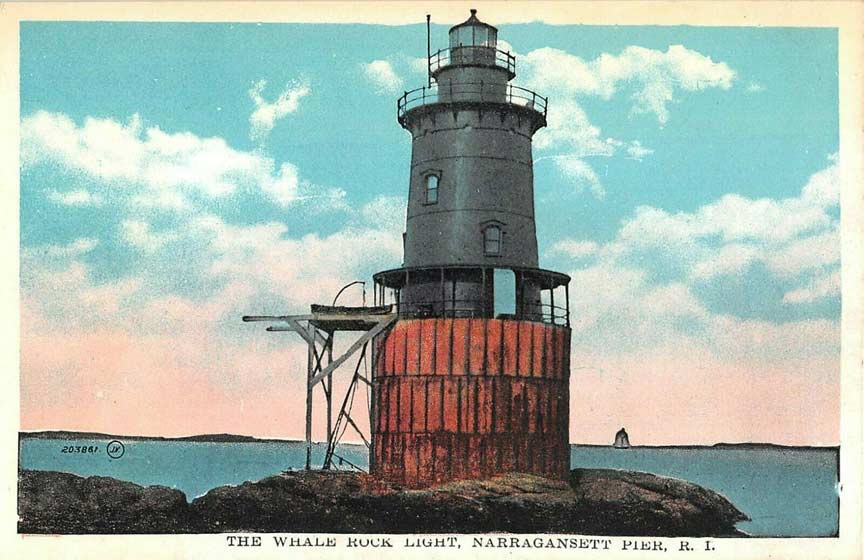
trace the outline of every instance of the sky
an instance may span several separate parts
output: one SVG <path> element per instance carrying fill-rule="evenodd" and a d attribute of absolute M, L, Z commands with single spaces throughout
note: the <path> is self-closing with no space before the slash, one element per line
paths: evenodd
<path fill-rule="evenodd" d="M 240 322 L 241 315 L 303 313 L 310 303 L 328 303 L 342 285 L 400 265 L 410 158 L 410 137 L 396 122 L 396 98 L 425 82 L 425 25 L 395 26 L 290 24 L 26 22 L 21 24 L 21 427 L 167 436 L 223 432 L 292 439 L 303 437 L 305 350 L 298 337 Z M 541 267 L 571 274 L 571 441 L 609 444 L 618 428 L 626 426 L 633 444 L 711 444 L 723 441 L 761 441 L 795 445 L 839 444 L 840 328 L 837 37 L 835 29 L 551 25 L 530 23 L 500 26 L 501 47 L 516 54 L 516 83 L 549 97 L 548 126 L 534 137 L 536 218 Z M 447 25 L 432 24 L 432 48 L 445 47 Z M 358 305 L 363 295 L 355 286 L 339 302 Z"/>

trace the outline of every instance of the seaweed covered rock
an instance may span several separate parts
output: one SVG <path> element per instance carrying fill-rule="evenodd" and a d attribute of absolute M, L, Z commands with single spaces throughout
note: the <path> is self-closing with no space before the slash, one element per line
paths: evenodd
<path fill-rule="evenodd" d="M 553 481 L 529 474 L 509 473 L 486 480 L 457 481 L 421 490 L 405 490 L 362 474 L 314 471 L 287 472 L 255 482 L 217 488 L 187 504 L 181 492 L 161 487 L 144 487 L 103 477 L 84 478 L 64 473 L 21 471 L 19 485 L 19 532 L 32 533 L 209 533 L 246 531 L 259 532 L 395 533 L 564 533 L 588 535 L 723 536 L 739 535 L 734 524 L 748 518 L 721 495 L 685 481 L 636 472 L 575 469 L 569 482 Z"/>

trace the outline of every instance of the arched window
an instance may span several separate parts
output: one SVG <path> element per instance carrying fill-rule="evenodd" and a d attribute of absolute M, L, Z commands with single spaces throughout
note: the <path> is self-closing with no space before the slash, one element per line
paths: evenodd
<path fill-rule="evenodd" d="M 483 230 L 484 252 L 485 255 L 501 255 L 502 235 L 501 228 L 496 225 L 490 225 Z"/>
<path fill-rule="evenodd" d="M 438 202 L 438 195 L 439 177 L 435 174 L 430 174 L 425 176 L 425 200 L 426 204 L 434 204 Z"/>

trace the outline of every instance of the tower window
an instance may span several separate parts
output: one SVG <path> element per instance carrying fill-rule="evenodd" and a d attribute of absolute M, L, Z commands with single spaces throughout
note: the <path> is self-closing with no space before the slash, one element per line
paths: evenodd
<path fill-rule="evenodd" d="M 495 225 L 486 227 L 483 231 L 484 249 L 484 255 L 501 255 L 501 249 L 502 233 L 500 227 Z"/>
<path fill-rule="evenodd" d="M 428 204 L 434 204 L 438 202 L 438 197 L 439 177 L 434 174 L 430 174 L 425 177 L 425 202 Z"/>

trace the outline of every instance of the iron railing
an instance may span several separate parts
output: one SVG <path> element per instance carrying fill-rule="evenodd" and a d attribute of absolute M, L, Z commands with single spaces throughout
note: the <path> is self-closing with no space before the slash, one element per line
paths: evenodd
<path fill-rule="evenodd" d="M 492 318 L 496 316 L 494 297 L 494 270 L 511 270 L 515 274 L 516 290 L 512 313 L 496 314 L 500 318 L 534 321 L 570 327 L 569 304 L 569 275 L 543 269 L 524 267 L 489 267 L 470 265 L 448 265 L 401 268 L 383 271 L 374 275 L 374 287 L 373 296 L 375 305 L 392 305 L 400 317 Z M 481 286 L 481 293 L 473 294 L 466 298 L 456 290 L 459 282 Z M 415 300 L 417 294 L 411 295 L 405 293 L 409 287 L 422 285 L 433 286 L 433 298 L 428 293 Z M 563 299 L 555 295 L 556 288 L 564 288 Z M 532 289 L 538 290 L 535 297 L 530 294 Z"/>
<path fill-rule="evenodd" d="M 439 103 L 462 102 L 481 102 L 509 104 L 529 108 L 541 114 L 546 118 L 548 99 L 531 90 L 510 84 L 476 82 L 456 83 L 451 82 L 444 86 L 434 85 L 430 87 L 421 87 L 404 93 L 397 101 L 397 116 L 401 123 L 407 112 L 418 107 Z"/>
<path fill-rule="evenodd" d="M 437 317 L 444 318 L 488 318 L 492 316 L 489 310 L 484 308 L 490 302 L 480 299 L 448 299 L 444 301 L 440 300 L 400 302 L 393 304 L 400 318 L 414 318 Z M 497 318 L 535 321 L 550 324 L 569 327 L 569 313 L 567 308 L 549 303 L 519 304 L 512 314 L 498 314 Z"/>
<path fill-rule="evenodd" d="M 515 67 L 516 63 L 515 56 L 507 52 L 492 47 L 482 46 L 462 46 L 449 49 L 440 49 L 428 57 L 429 73 L 434 76 L 441 69 L 450 65 L 473 65 L 492 66 L 506 69 L 512 78 L 515 74 Z"/>

